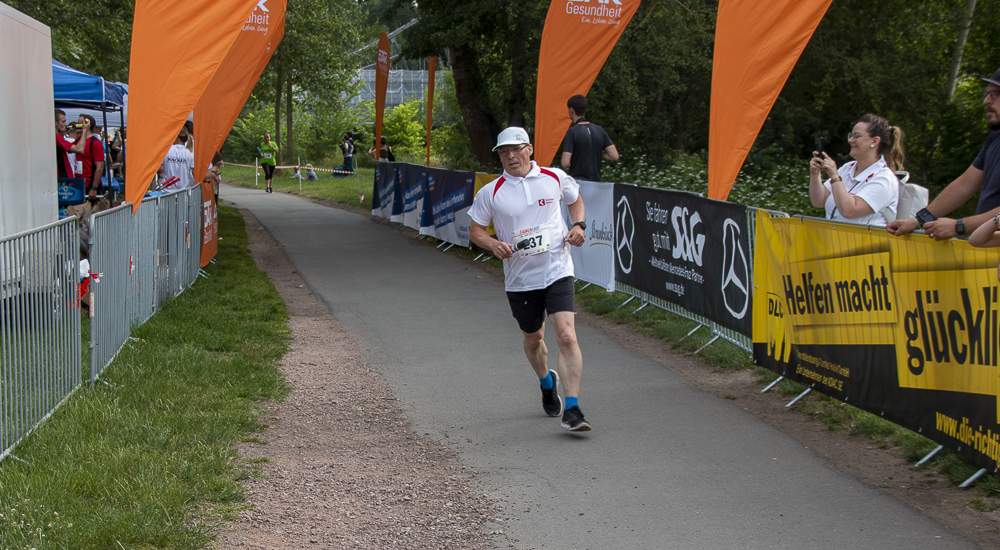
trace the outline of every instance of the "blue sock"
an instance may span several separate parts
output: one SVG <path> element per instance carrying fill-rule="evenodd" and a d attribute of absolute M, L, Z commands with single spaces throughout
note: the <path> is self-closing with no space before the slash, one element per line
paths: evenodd
<path fill-rule="evenodd" d="M 565 409 L 569 409 L 575 406 L 578 406 L 578 397 L 566 396 L 565 399 Z"/>
<path fill-rule="evenodd" d="M 542 389 L 548 390 L 552 388 L 554 383 L 551 373 L 547 373 L 545 378 L 540 378 L 540 382 Z"/>

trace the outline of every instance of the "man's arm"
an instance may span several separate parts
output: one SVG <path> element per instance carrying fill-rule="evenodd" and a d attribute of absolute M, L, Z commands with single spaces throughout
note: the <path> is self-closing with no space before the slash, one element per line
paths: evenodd
<path fill-rule="evenodd" d="M 571 162 L 572 153 L 568 152 L 562 152 L 560 163 L 563 170 L 567 170 L 570 168 Z"/>
<path fill-rule="evenodd" d="M 573 223 L 585 221 L 585 207 L 582 197 L 578 197 L 574 203 L 566 205 Z M 581 227 L 574 225 L 567 234 L 564 240 L 574 246 L 582 246 L 586 239 L 585 232 Z"/>
<path fill-rule="evenodd" d="M 471 241 L 481 248 L 489 251 L 497 258 L 503 260 L 512 257 L 514 249 L 510 244 L 501 241 L 488 234 L 485 226 L 481 225 L 471 220 L 469 236 Z"/>
<path fill-rule="evenodd" d="M 609 161 L 619 161 L 619 154 L 614 144 L 612 144 L 604 149 L 602 152 L 602 159 Z"/>
<path fill-rule="evenodd" d="M 84 152 L 86 140 L 81 137 L 81 139 L 76 140 L 68 150 L 69 154 L 70 153 L 78 154 Z"/>
<path fill-rule="evenodd" d="M 928 206 L 928 210 L 939 219 L 924 225 L 924 231 L 936 240 L 944 240 L 958 235 L 956 228 L 956 219 L 943 217 L 958 208 L 983 186 L 984 175 L 982 170 L 970 165 L 964 173 L 946 187 Z M 973 231 L 985 222 L 992 219 L 993 213 L 984 213 L 963 219 L 967 233 Z"/>
<path fill-rule="evenodd" d="M 91 189 L 97 190 L 101 183 L 101 179 L 103 175 L 104 167 L 104 161 L 93 161 L 92 185 Z"/>
<path fill-rule="evenodd" d="M 949 238 L 956 235 L 955 226 L 955 219 L 941 217 L 950 213 L 967 201 L 972 195 L 982 187 L 984 179 L 983 171 L 971 165 L 966 171 L 952 182 L 928 205 L 927 210 L 940 218 L 925 225 L 924 230 L 928 234 L 939 240 Z M 898 219 L 887 225 L 887 230 L 896 235 L 905 235 L 917 229 L 916 219 Z M 990 217 L 983 214 L 966 219 L 966 231 L 972 231 Z"/>

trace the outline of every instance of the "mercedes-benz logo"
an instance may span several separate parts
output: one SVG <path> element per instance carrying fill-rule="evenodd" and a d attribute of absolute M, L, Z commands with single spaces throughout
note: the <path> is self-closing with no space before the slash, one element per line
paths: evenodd
<path fill-rule="evenodd" d="M 740 225 L 732 219 L 726 219 L 724 223 L 724 247 L 723 268 L 721 289 L 726 308 L 736 319 L 742 319 L 746 314 L 750 302 L 749 281 L 750 273 L 746 253 L 740 245 Z"/>
<path fill-rule="evenodd" d="M 617 222 L 616 220 L 617 256 L 619 265 L 623 272 L 627 274 L 631 272 L 634 256 L 632 242 L 635 230 L 635 221 L 633 217 L 627 197 L 622 196 L 616 206 Z"/>

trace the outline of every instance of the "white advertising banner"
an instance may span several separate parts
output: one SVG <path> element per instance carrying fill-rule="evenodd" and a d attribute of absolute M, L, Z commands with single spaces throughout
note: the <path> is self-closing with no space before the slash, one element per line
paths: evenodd
<path fill-rule="evenodd" d="M 613 182 L 597 182 L 579 181 L 581 197 L 585 204 L 586 240 L 582 247 L 571 247 L 576 278 L 602 287 L 610 292 L 615 289 L 614 245 L 614 202 Z M 563 210 L 568 226 L 572 224 L 565 204 Z"/>

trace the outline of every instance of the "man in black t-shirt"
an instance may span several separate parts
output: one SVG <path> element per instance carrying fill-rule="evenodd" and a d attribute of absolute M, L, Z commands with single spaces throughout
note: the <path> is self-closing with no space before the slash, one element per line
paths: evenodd
<path fill-rule="evenodd" d="M 575 95 L 569 99 L 567 103 L 569 115 L 573 123 L 566 134 L 562 146 L 561 166 L 571 176 L 578 180 L 593 181 L 601 181 L 601 160 L 616 161 L 620 158 L 617 150 L 604 129 L 584 118 L 587 107 L 587 99 L 582 95 Z"/>
<path fill-rule="evenodd" d="M 991 131 L 975 160 L 961 175 L 941 191 L 925 210 L 938 218 L 923 224 L 922 228 L 926 234 L 937 240 L 947 239 L 955 236 L 969 234 L 985 222 L 991 222 L 1000 211 L 1000 68 L 991 77 L 982 79 L 989 84 L 982 94 L 987 126 Z M 974 195 L 979 190 L 980 196 L 975 215 L 960 219 L 943 217 L 958 208 Z M 887 230 L 896 235 L 906 235 L 922 225 L 915 219 L 899 219 L 887 225 Z"/>

